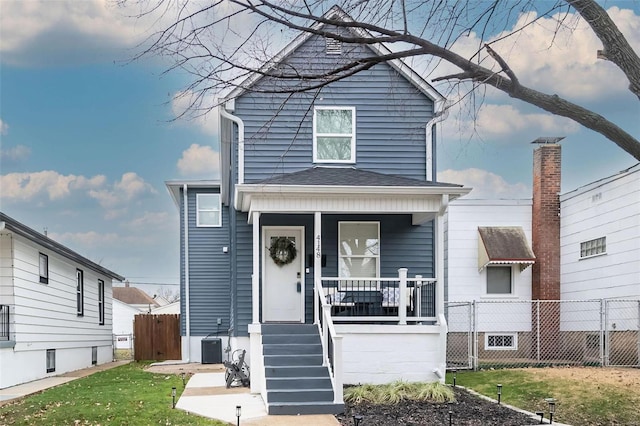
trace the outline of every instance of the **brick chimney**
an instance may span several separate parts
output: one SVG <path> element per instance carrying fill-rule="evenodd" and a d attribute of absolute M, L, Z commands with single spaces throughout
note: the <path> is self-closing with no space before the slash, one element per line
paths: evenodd
<path fill-rule="evenodd" d="M 535 355 L 541 360 L 552 360 L 558 356 L 560 349 L 560 303 L 555 301 L 560 300 L 560 204 L 559 197 L 561 186 L 561 149 L 560 145 L 553 143 L 539 146 L 534 152 L 533 167 L 532 245 L 536 259 L 532 271 L 532 299 L 542 301 L 532 304 L 532 330 L 540 331 L 536 340 L 540 342 L 540 347 Z"/>
<path fill-rule="evenodd" d="M 533 196 L 532 219 L 532 247 L 537 260 L 533 266 L 532 275 L 532 299 L 537 300 L 560 300 L 560 203 L 559 198 L 561 187 L 561 146 L 557 144 L 546 144 L 540 146 L 534 151 L 533 168 Z"/>

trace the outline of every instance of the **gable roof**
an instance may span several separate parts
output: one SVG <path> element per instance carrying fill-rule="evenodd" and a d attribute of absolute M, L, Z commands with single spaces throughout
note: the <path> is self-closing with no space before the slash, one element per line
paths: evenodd
<path fill-rule="evenodd" d="M 142 290 L 138 288 L 134 287 L 113 287 L 113 298 L 130 305 L 145 305 L 160 306 L 155 300 Z"/>
<path fill-rule="evenodd" d="M 518 226 L 512 227 L 478 227 L 479 238 L 478 245 L 479 252 L 478 259 L 478 265 L 480 270 L 491 264 L 519 264 L 522 271 L 535 262 L 536 258 L 529 244 L 522 228 Z"/>
<path fill-rule="evenodd" d="M 34 230 L 1 212 L 0 213 L 0 232 L 5 230 L 23 237 L 41 246 L 99 273 L 118 281 L 124 281 L 124 277 L 90 260 L 65 246 Z"/>
<path fill-rule="evenodd" d="M 225 101 L 232 100 L 240 96 L 261 79 L 271 70 L 289 56 L 308 39 L 316 34 L 309 32 L 303 31 L 290 43 L 271 59 L 260 67 L 259 71 L 252 73 L 246 78 L 237 84 L 235 88 L 222 97 Z M 385 61 L 392 67 L 420 90 L 424 94 L 436 103 L 435 108 L 436 113 L 446 98 L 441 94 L 419 74 L 404 61 L 399 58 Z M 330 10 L 325 13 L 322 17 L 326 19 L 331 19 L 346 22 L 355 22 L 344 10 L 335 4 Z M 393 53 L 387 46 L 381 43 L 366 44 L 374 53 L 380 56 L 388 55 Z M 366 38 L 373 38 L 373 35 L 364 28 L 346 27 L 355 37 Z M 315 31 L 320 30 L 328 24 L 317 22 L 309 28 Z M 234 108 L 227 108 L 231 110 Z"/>
<path fill-rule="evenodd" d="M 395 187 L 444 187 L 461 188 L 463 185 L 427 181 L 369 171 L 352 167 L 329 167 L 316 166 L 296 172 L 284 174 L 253 183 L 256 185 L 306 185 L 317 186 L 321 185 L 340 186 Z"/>

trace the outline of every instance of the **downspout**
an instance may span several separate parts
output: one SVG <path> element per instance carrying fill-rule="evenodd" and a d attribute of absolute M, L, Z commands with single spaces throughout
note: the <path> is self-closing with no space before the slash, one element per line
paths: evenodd
<path fill-rule="evenodd" d="M 445 106 L 443 101 L 436 101 L 434 104 L 434 116 L 427 122 L 425 131 L 426 139 L 425 141 L 426 145 L 426 180 L 436 182 L 437 178 L 436 149 L 438 133 L 437 134 L 438 126 L 436 125 L 444 120 L 448 117 L 448 108 Z"/>
<path fill-rule="evenodd" d="M 244 184 L 244 137 L 244 124 L 242 120 L 238 117 L 231 114 L 226 110 L 226 104 L 221 106 L 220 111 L 221 116 L 232 121 L 237 124 L 238 128 L 238 169 L 237 184 Z M 230 105 L 232 111 L 234 105 L 231 101 Z"/>
<path fill-rule="evenodd" d="M 187 341 L 187 345 L 186 349 L 187 353 L 186 361 L 187 363 L 191 362 L 190 357 L 190 313 L 190 301 L 189 268 L 189 260 L 188 227 L 189 223 L 188 218 L 188 196 L 187 192 L 188 186 L 185 182 L 183 185 L 183 211 L 184 219 L 183 217 L 184 235 L 184 261 L 185 293 L 185 336 Z"/>

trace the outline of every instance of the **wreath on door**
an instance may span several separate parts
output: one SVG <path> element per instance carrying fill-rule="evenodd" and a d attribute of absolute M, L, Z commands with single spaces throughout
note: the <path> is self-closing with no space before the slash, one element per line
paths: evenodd
<path fill-rule="evenodd" d="M 271 245 L 269 249 L 270 256 L 276 265 L 281 266 L 285 265 L 290 263 L 296 258 L 297 252 L 294 241 L 289 238 L 285 237 L 278 237 L 273 239 Z"/>

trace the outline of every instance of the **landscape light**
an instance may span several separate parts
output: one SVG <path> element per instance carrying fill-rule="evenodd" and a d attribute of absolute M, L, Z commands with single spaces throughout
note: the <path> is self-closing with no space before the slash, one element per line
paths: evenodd
<path fill-rule="evenodd" d="M 556 400 L 553 398 L 547 398 L 544 400 L 548 403 L 549 411 L 549 416 L 550 424 L 554 423 L 553 422 L 553 416 L 555 412 L 556 404 Z"/>
<path fill-rule="evenodd" d="M 239 406 L 236 406 L 236 412 L 237 422 L 237 426 L 241 425 L 240 424 L 241 410 L 241 406 L 237 405 Z"/>
<path fill-rule="evenodd" d="M 453 386 L 455 389 L 456 385 L 457 369 L 453 369 Z"/>
<path fill-rule="evenodd" d="M 453 412 L 450 410 L 448 411 L 449 419 L 449 426 L 452 426 L 452 416 Z"/>
<path fill-rule="evenodd" d="M 497 384 L 497 388 L 498 404 L 502 403 L 501 402 L 502 384 Z"/>
<path fill-rule="evenodd" d="M 538 416 L 540 416 L 540 424 L 543 424 L 544 422 L 544 411 L 537 411 L 535 414 Z"/>
<path fill-rule="evenodd" d="M 182 372 L 181 374 L 183 386 L 185 386 L 185 372 Z"/>
<path fill-rule="evenodd" d="M 353 417 L 353 422 L 354 426 L 359 426 L 360 422 L 363 420 L 363 416 L 362 415 L 354 414 Z"/>
<path fill-rule="evenodd" d="M 172 393 L 171 391 L 172 399 L 172 408 L 176 409 L 175 408 L 176 404 L 176 387 L 172 387 Z"/>

